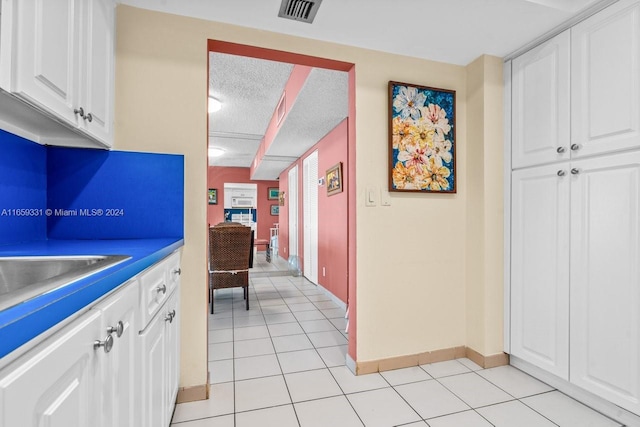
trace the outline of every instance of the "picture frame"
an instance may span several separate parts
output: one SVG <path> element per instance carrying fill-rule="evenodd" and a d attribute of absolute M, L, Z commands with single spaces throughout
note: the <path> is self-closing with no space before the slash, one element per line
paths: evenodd
<path fill-rule="evenodd" d="M 272 204 L 274 205 L 270 205 L 270 214 L 273 216 L 278 216 L 279 214 L 279 205 L 277 204 Z"/>
<path fill-rule="evenodd" d="M 411 84 L 389 81 L 389 122 L 388 126 L 389 142 L 389 168 L 388 175 L 390 192 L 439 193 L 456 193 L 456 156 L 455 91 Z"/>
<path fill-rule="evenodd" d="M 279 188 L 275 187 L 269 187 L 268 190 L 268 200 L 278 200 L 279 198 Z"/>
<path fill-rule="evenodd" d="M 285 204 L 285 191 L 281 191 L 279 194 L 279 206 L 284 206 Z"/>
<path fill-rule="evenodd" d="M 218 193 L 217 189 L 208 189 L 208 204 L 211 205 L 216 205 L 218 202 Z"/>
<path fill-rule="evenodd" d="M 326 170 L 325 179 L 327 191 L 327 196 L 331 196 L 343 192 L 342 164 L 342 162 L 340 162 Z"/>

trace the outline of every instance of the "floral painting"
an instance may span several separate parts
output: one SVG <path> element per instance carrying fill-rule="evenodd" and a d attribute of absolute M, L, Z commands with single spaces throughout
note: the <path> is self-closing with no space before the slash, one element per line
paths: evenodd
<path fill-rule="evenodd" d="M 456 193 L 455 168 L 455 91 L 418 86 L 395 82 L 389 82 L 389 102 L 390 122 L 389 126 L 390 142 L 389 154 L 390 158 L 389 191 Z"/>

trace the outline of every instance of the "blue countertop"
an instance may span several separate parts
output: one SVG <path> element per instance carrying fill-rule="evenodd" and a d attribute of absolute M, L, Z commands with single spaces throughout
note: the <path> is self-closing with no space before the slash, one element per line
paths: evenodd
<path fill-rule="evenodd" d="M 71 315 L 81 310 L 155 263 L 169 255 L 184 244 L 183 238 L 160 238 L 154 239 L 109 240 L 52 240 L 33 242 L 7 246 L 0 246 L 0 256 L 51 256 L 80 255 L 127 255 L 132 258 L 60 288 L 31 299 L 15 306 L 0 311 L 0 359 L 27 342 Z"/>

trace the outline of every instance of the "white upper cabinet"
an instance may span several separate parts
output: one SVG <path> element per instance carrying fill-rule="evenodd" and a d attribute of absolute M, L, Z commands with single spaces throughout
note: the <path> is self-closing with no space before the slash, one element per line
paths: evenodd
<path fill-rule="evenodd" d="M 86 43 L 82 50 L 85 54 L 81 71 L 80 104 L 85 110 L 85 119 L 80 121 L 81 127 L 88 133 L 111 146 L 113 137 L 113 111 L 114 75 L 114 16 L 115 10 L 111 1 L 97 0 L 86 0 L 82 2 L 84 10 L 83 17 L 84 32 L 85 36 L 84 41 Z"/>
<path fill-rule="evenodd" d="M 557 165 L 548 165 L 514 171 L 512 177 L 511 280 L 511 353 L 568 381 L 569 343 L 569 256 L 570 180 L 568 162 Z"/>
<path fill-rule="evenodd" d="M 1 31 L 2 43 L 0 54 L 0 87 L 35 107 L 39 111 L 64 123 L 69 127 L 106 147 L 112 146 L 113 131 L 114 45 L 114 0 L 4 0 Z"/>
<path fill-rule="evenodd" d="M 569 109 L 570 89 L 570 34 L 568 30 L 540 46 L 513 60 L 512 91 L 512 139 L 513 143 L 512 164 L 513 169 L 539 164 L 548 163 L 569 158 L 570 113 Z"/>
<path fill-rule="evenodd" d="M 573 157 L 582 157 L 602 153 L 640 147 L 640 3 L 636 0 L 622 0 L 580 23 L 571 29 L 572 49 L 572 89 L 571 101 L 572 117 L 571 140 Z"/>
<path fill-rule="evenodd" d="M 640 270 L 638 261 L 640 257 L 640 152 L 636 151 L 572 162 L 571 189 L 571 294 L 570 315 L 571 347 L 570 378 L 571 382 L 628 410 L 640 415 Z"/>

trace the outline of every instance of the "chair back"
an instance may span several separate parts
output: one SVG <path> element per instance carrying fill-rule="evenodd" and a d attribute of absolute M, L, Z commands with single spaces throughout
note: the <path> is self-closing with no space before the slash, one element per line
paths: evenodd
<path fill-rule="evenodd" d="M 209 229 L 209 241 L 210 271 L 226 271 L 245 270 L 249 268 L 250 255 L 251 251 L 251 229 L 239 223 L 227 222 L 222 222 Z"/>

